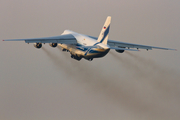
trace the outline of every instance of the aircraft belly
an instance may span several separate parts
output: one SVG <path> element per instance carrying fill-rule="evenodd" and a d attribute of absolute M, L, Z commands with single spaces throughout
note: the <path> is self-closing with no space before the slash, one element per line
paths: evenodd
<path fill-rule="evenodd" d="M 70 45 L 64 44 L 60 44 L 58 45 L 65 49 L 69 51 L 70 53 L 74 55 L 78 55 L 79 57 L 83 57 L 85 52 L 76 48 L 76 45 Z"/>
<path fill-rule="evenodd" d="M 80 57 L 88 59 L 91 58 L 96 58 L 103 57 L 108 53 L 110 49 L 99 49 L 95 48 L 85 49 L 83 47 L 83 49 L 79 47 L 78 47 L 75 45 L 60 44 L 58 45 L 61 46 L 63 48 L 68 50 L 71 54 L 76 55 Z"/>

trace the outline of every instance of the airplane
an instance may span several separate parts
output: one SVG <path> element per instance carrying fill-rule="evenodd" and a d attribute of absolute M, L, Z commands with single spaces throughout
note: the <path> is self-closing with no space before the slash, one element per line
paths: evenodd
<path fill-rule="evenodd" d="M 60 46 L 62 49 L 62 51 L 66 51 L 70 53 L 72 58 L 79 61 L 83 58 L 87 60 L 91 61 L 95 58 L 100 58 L 105 56 L 110 50 L 110 49 L 114 49 L 115 51 L 119 53 L 123 53 L 125 51 L 139 51 L 139 49 L 143 49 L 150 50 L 154 49 L 171 50 L 175 50 L 177 49 L 166 48 L 151 46 L 136 44 L 123 42 L 111 40 L 108 39 L 110 27 L 111 20 L 111 16 L 108 16 L 105 22 L 99 35 L 99 37 L 95 37 L 77 33 L 69 30 L 65 30 L 60 36 L 48 37 L 39 38 L 21 39 L 7 39 L 2 41 L 25 41 L 25 43 L 34 43 L 34 47 L 39 49 L 42 47 L 42 43 L 50 43 L 48 44 L 52 47 L 55 47 Z"/>

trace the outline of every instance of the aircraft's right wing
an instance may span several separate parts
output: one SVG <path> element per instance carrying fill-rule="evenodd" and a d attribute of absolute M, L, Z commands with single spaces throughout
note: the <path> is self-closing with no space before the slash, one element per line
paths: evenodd
<path fill-rule="evenodd" d="M 63 35 L 51 37 L 36 38 L 21 39 L 12 39 L 2 40 L 5 41 L 25 41 L 27 43 L 57 43 L 72 44 L 77 44 L 77 41 L 75 37 L 71 34 L 67 34 Z"/>

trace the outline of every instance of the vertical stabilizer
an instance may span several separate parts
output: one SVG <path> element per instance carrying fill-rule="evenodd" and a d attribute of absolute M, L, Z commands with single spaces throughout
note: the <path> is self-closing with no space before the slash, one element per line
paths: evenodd
<path fill-rule="evenodd" d="M 102 29 L 97 41 L 106 45 L 107 45 L 108 38 L 109 34 L 110 25 L 111 21 L 111 16 L 108 16 Z"/>

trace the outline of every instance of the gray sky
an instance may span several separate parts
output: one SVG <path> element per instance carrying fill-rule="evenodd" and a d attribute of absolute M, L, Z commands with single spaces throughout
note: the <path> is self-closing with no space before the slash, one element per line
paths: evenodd
<path fill-rule="evenodd" d="M 179 54 L 180 46 L 180 13 L 180 1 L 176 0 L 113 0 L 109 1 L 105 0 L 80 0 L 76 1 L 70 0 L 38 0 L 34 1 L 30 0 L 0 0 L 0 40 L 6 39 L 44 37 L 60 35 L 66 29 L 93 36 L 98 36 L 104 22 L 107 16 L 112 16 L 112 23 L 109 38 L 115 40 L 126 42 L 164 47 L 175 48 L 179 50 L 177 52 L 173 51 L 153 50 L 154 51 L 127 52 L 119 54 L 112 50 L 105 58 L 97 59 L 91 62 L 83 60 L 79 62 L 71 59 L 69 53 L 63 53 L 57 48 L 52 48 L 47 44 L 43 46 L 43 49 L 38 50 L 34 48 L 32 44 L 26 44 L 23 42 L 0 42 L 0 120 L 57 120 L 61 119 L 66 120 L 89 120 L 93 119 L 98 120 L 121 119 L 149 120 L 156 119 L 173 119 L 178 120 L 180 117 L 179 113 L 180 109 L 180 84 L 179 80 L 180 76 L 180 52 Z"/>

